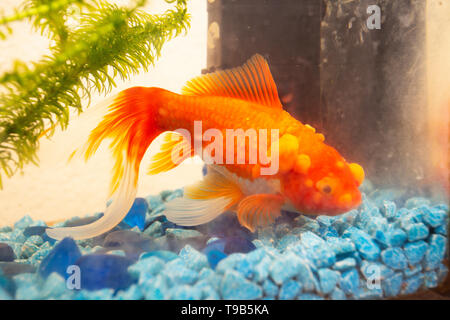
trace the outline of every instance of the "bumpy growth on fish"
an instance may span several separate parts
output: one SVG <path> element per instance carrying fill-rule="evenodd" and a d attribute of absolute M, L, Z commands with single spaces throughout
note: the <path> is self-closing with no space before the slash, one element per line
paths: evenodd
<path fill-rule="evenodd" d="M 102 141 L 107 138 L 112 138 L 111 148 L 116 160 L 111 187 L 113 202 L 106 210 L 104 217 L 90 225 L 79 227 L 50 229 L 46 232 L 52 237 L 60 239 L 66 236 L 71 236 L 77 239 L 92 237 L 107 231 L 116 225 L 124 218 L 131 206 L 135 197 L 140 163 L 145 152 L 155 138 L 163 134 L 163 143 L 159 151 L 152 159 L 148 173 L 155 174 L 170 170 L 175 167 L 183 160 L 196 154 L 208 161 L 214 158 L 204 179 L 196 184 L 186 187 L 183 198 L 177 198 L 168 203 L 165 213 L 169 220 L 180 225 L 196 225 L 209 222 L 228 209 L 235 211 L 241 224 L 253 231 L 256 227 L 274 221 L 283 207 L 309 214 L 324 214 L 333 215 L 345 212 L 360 204 L 361 197 L 358 187 L 364 178 L 364 172 L 360 165 L 349 163 L 333 148 L 324 143 L 324 136 L 308 125 L 302 124 L 283 109 L 266 60 L 259 55 L 255 55 L 241 67 L 200 76 L 188 82 L 180 95 L 158 88 L 134 87 L 121 92 L 114 100 L 100 124 L 93 130 L 86 146 L 81 151 L 87 159 L 96 151 Z M 227 139 L 230 130 L 238 131 L 245 136 L 236 146 Z M 200 122 L 204 132 L 215 132 L 214 139 L 200 134 L 200 148 L 195 148 L 199 138 L 196 126 Z M 262 174 L 264 169 L 276 167 L 276 171 L 270 174 Z M 173 161 L 173 154 L 179 155 L 179 161 Z M 238 157 L 244 149 L 244 159 Z M 224 150 L 218 150 L 217 146 L 223 146 Z"/>

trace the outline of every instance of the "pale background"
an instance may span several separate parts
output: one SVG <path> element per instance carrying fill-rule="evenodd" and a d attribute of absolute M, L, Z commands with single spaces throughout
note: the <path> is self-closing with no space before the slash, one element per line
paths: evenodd
<path fill-rule="evenodd" d="M 84 140 L 91 124 L 86 120 L 87 116 L 82 115 L 79 120 L 75 115 L 71 120 L 67 131 L 55 133 L 50 141 L 43 137 L 38 155 L 40 162 L 39 167 L 29 163 L 23 170 L 23 176 L 19 173 L 9 179 L 4 178 L 4 186 L 0 193 L 0 225 L 10 225 L 26 214 L 33 218 L 48 221 L 58 220 L 73 216 L 83 216 L 104 210 L 105 206 L 112 162 L 106 144 L 89 162 L 75 161 L 67 165 L 66 161 L 71 151 Z M 187 35 L 175 38 L 164 45 L 161 57 L 149 71 L 133 77 L 131 81 L 123 82 L 117 79 L 118 87 L 113 90 L 112 94 L 133 86 L 156 86 L 178 92 L 186 81 L 199 74 L 206 65 L 206 47 L 207 25 L 206 0 L 191 0 L 188 4 L 188 9 L 191 16 L 191 27 Z M 28 61 L 36 60 L 47 51 L 48 39 L 33 32 L 27 23 L 17 23 L 13 25 L 15 31 L 12 37 L 6 41 L 0 41 L 0 73 L 9 69 L 14 58 L 18 58 Z M 146 196 L 167 189 L 179 188 L 201 177 L 201 162 L 197 161 L 185 163 L 170 172 L 150 177 L 144 174 L 149 162 L 147 155 L 142 162 L 138 196 Z M 146 8 L 150 13 L 161 13 L 169 6 L 162 0 L 151 1 Z M 22 1 L 16 0 L 1 0 L 0 8 L 8 12 Z M 94 96 L 92 106 L 106 97 Z M 126 2 L 126 0 L 117 0 L 117 2 Z"/>
<path fill-rule="evenodd" d="M 4 180 L 4 188 L 0 192 L 0 226 L 12 224 L 26 214 L 36 219 L 42 219 L 46 221 L 60 220 L 73 216 L 82 216 L 104 210 L 112 163 L 106 148 L 101 149 L 94 158 L 86 164 L 80 161 L 67 164 L 66 160 L 71 151 L 82 142 L 93 124 L 89 122 L 89 112 L 79 119 L 73 118 L 67 131 L 55 133 L 51 140 L 42 139 L 39 152 L 40 166 L 28 165 L 23 169 L 23 175 L 17 174 L 12 178 Z M 434 139 L 429 142 L 433 145 L 430 159 L 441 166 L 438 173 L 440 177 L 448 177 L 448 136 L 450 93 L 450 0 L 429 0 L 427 11 L 427 34 L 428 100 L 430 108 L 430 122 L 434 131 Z M 111 93 L 115 93 L 132 86 L 156 86 L 178 92 L 185 81 L 199 74 L 206 64 L 206 49 L 207 27 L 206 0 L 191 0 L 188 4 L 191 16 L 191 28 L 186 36 L 176 38 L 166 44 L 162 52 L 162 56 L 148 73 L 142 73 L 126 83 L 118 81 L 118 87 Z M 14 35 L 6 41 L 0 41 L 0 72 L 10 69 L 13 59 L 18 58 L 29 61 L 36 60 L 47 51 L 48 41 L 31 31 L 26 23 L 15 23 L 14 28 Z M 201 162 L 184 163 L 170 172 L 150 177 L 141 173 L 138 196 L 144 196 L 160 192 L 161 190 L 181 187 L 196 180 L 201 177 Z M 162 0 L 150 2 L 147 10 L 158 13 L 163 12 L 166 5 Z M 0 8 L 7 13 L 21 2 L 20 0 L 1 0 Z M 148 162 L 148 154 L 144 159 L 141 169 L 146 169 Z M 92 103 L 100 101 L 105 97 L 95 96 Z M 125 2 L 128 0 L 117 0 L 114 2 Z"/>

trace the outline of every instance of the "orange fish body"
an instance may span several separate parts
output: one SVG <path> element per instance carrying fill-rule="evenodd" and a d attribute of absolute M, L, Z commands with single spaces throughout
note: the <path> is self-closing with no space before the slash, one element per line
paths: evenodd
<path fill-rule="evenodd" d="M 103 120 L 91 133 L 88 142 L 83 151 L 87 160 L 105 138 L 112 138 L 111 148 L 116 159 L 111 187 L 113 202 L 105 211 L 104 217 L 89 225 L 79 227 L 47 229 L 49 236 L 58 239 L 68 236 L 79 239 L 92 237 L 105 232 L 117 225 L 127 214 L 135 198 L 140 162 L 151 142 L 159 135 L 164 135 L 164 141 L 159 151 L 152 159 L 148 173 L 155 174 L 173 169 L 183 160 L 197 154 L 209 164 L 208 173 L 201 182 L 186 187 L 182 198 L 175 199 L 167 204 L 165 214 L 170 221 L 182 225 L 197 225 L 211 221 L 226 210 L 235 210 L 240 223 L 252 231 L 257 227 L 274 221 L 283 208 L 294 209 L 302 213 L 334 215 L 345 212 L 361 203 L 361 195 L 358 188 L 364 178 L 364 172 L 358 164 L 350 164 L 333 148 L 324 143 L 324 136 L 308 125 L 304 125 L 282 109 L 275 84 L 266 61 L 259 55 L 255 55 L 241 67 L 200 76 L 188 82 L 181 95 L 158 88 L 134 87 L 121 92 L 114 100 Z M 200 122 L 201 132 L 197 131 Z M 267 174 L 274 167 L 274 172 Z"/>

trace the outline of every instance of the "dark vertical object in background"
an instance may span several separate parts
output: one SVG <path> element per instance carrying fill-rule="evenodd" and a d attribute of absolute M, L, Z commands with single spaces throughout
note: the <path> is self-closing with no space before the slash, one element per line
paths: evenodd
<path fill-rule="evenodd" d="M 324 14 L 321 30 L 322 42 L 321 55 L 321 83 L 322 105 L 325 116 L 326 140 L 350 159 L 363 164 L 367 175 L 375 184 L 416 187 L 420 186 L 427 170 L 426 151 L 426 59 L 425 55 L 426 27 L 425 23 L 426 1 L 420 0 L 372 0 L 346 1 L 324 0 Z M 366 9 L 371 5 L 378 5 L 381 10 L 381 29 L 368 30 L 366 22 L 369 16 Z"/>
<path fill-rule="evenodd" d="M 349 161 L 361 163 L 372 182 L 383 185 L 419 185 L 425 173 L 426 136 L 425 127 L 426 98 L 425 65 L 425 13 L 426 1 L 419 0 L 233 0 L 208 0 L 208 39 L 207 72 L 238 66 L 255 53 L 260 53 L 267 57 L 279 91 L 279 95 L 286 110 L 304 123 L 309 123 L 325 134 L 327 143 L 337 148 Z M 368 17 L 367 6 L 377 4 L 381 9 L 381 30 L 368 30 L 366 23 Z"/>
<path fill-rule="evenodd" d="M 259 53 L 267 58 L 278 89 L 280 98 L 286 110 L 306 123 L 317 125 L 321 123 L 320 100 L 319 65 L 320 53 L 320 16 L 321 1 L 314 0 L 208 0 L 208 42 L 207 65 L 208 72 L 213 71 L 217 68 L 221 69 L 239 66 L 254 54 Z"/>

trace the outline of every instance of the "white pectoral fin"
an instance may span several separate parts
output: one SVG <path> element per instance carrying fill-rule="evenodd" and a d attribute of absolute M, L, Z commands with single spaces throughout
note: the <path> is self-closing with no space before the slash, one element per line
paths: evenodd
<path fill-rule="evenodd" d="M 230 198 L 226 197 L 222 197 L 206 200 L 191 199 L 184 197 L 182 198 L 176 198 L 166 204 L 166 208 L 164 212 L 168 220 L 176 224 L 184 226 L 193 226 L 207 223 L 213 220 L 225 211 L 226 211 L 232 202 Z"/>
<path fill-rule="evenodd" d="M 212 169 L 208 173 L 201 181 L 185 188 L 183 198 L 177 198 L 166 204 L 165 214 L 168 220 L 174 223 L 185 226 L 192 226 L 206 223 L 214 219 L 222 213 L 230 208 L 241 199 L 242 193 L 238 185 L 219 172 Z"/>

